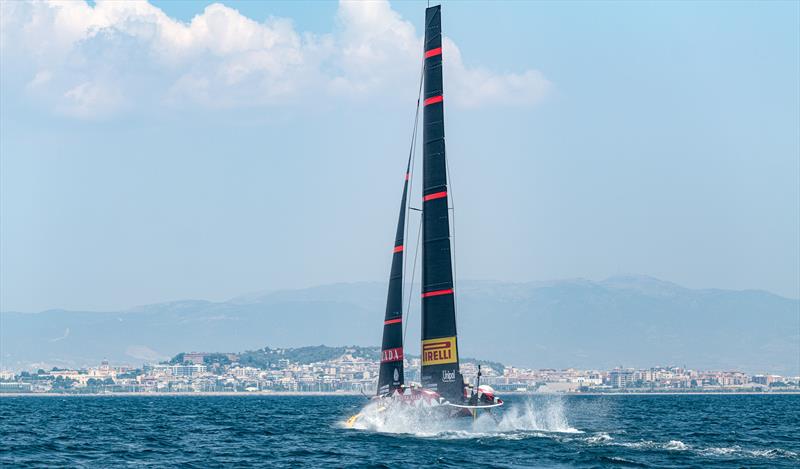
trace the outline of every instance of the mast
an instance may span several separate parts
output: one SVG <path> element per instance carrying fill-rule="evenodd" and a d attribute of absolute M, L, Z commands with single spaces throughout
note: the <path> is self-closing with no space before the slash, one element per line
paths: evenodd
<path fill-rule="evenodd" d="M 424 49 L 425 53 L 424 79 L 423 142 L 423 191 L 422 300 L 422 384 L 425 388 L 437 391 L 443 398 L 456 402 L 464 397 L 463 378 L 460 373 L 457 346 L 454 290 L 451 251 L 447 189 L 447 170 L 445 154 L 443 95 L 441 19 L 441 6 L 426 8 Z"/>
<path fill-rule="evenodd" d="M 392 391 L 404 385 L 402 307 L 403 281 L 403 261 L 405 220 L 410 170 L 410 156 L 406 171 L 402 198 L 393 251 L 384 323 L 381 356 L 377 394 L 381 395 Z"/>

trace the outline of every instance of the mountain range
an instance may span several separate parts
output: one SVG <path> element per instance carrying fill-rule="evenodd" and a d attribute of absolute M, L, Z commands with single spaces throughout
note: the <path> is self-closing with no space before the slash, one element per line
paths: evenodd
<path fill-rule="evenodd" d="M 544 282 L 514 283 L 487 281 L 463 281 L 457 285 L 460 354 L 522 367 L 605 369 L 616 367 L 648 367 L 656 365 L 683 365 L 697 369 L 725 369 L 793 375 L 800 373 L 800 301 L 756 290 L 691 289 L 646 276 L 619 276 L 600 281 L 573 279 Z M 0 354 L 3 369 L 91 366 L 106 358 L 113 363 L 137 365 L 147 361 L 165 360 L 177 353 L 189 351 L 234 352 L 270 347 L 294 347 L 306 345 L 377 345 L 380 340 L 387 285 L 377 282 L 360 282 L 249 294 L 221 302 L 192 300 L 153 304 L 124 311 L 98 312 L 51 310 L 36 313 L 0 312 Z M 419 299 L 414 300 L 408 316 L 407 346 L 410 354 L 419 351 Z"/>

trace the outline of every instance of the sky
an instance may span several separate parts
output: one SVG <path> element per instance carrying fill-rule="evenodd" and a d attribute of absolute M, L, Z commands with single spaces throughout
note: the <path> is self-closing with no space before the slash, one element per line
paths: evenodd
<path fill-rule="evenodd" d="M 76 2 L 0 2 L 0 311 L 35 311 L 48 309 L 113 310 L 149 303 L 192 298 L 220 301 L 248 292 L 387 278 L 404 168 L 412 131 L 421 61 L 424 2 Z M 800 4 L 796 2 L 477 2 L 443 2 L 446 130 L 455 217 L 458 278 L 522 282 L 576 277 L 599 279 L 620 274 L 646 274 L 694 288 L 761 289 L 792 298 L 800 298 Z"/>

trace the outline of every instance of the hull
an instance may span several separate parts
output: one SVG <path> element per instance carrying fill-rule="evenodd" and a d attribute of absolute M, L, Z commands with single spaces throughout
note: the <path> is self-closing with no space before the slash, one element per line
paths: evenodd
<path fill-rule="evenodd" d="M 433 418 L 437 420 L 442 419 L 469 417 L 476 418 L 482 412 L 489 412 L 503 405 L 503 401 L 499 399 L 493 404 L 483 404 L 471 405 L 467 399 L 456 403 L 452 403 L 442 397 L 439 393 L 421 388 L 404 388 L 372 398 L 369 405 L 371 414 L 382 416 L 382 421 L 389 419 L 397 412 L 404 413 L 411 412 L 418 418 Z M 361 412 L 350 417 L 344 425 L 348 428 L 353 428 L 364 418 L 367 407 Z"/>

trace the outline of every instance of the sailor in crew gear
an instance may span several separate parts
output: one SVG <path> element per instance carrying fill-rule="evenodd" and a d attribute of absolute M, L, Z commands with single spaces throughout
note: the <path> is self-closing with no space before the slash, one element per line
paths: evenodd
<path fill-rule="evenodd" d="M 487 405 L 491 405 L 497 403 L 494 390 L 491 386 L 485 385 L 481 385 L 477 387 L 477 392 L 470 392 L 471 395 L 469 399 L 469 405 L 474 406 Z M 469 389 L 472 389 L 472 386 L 469 386 Z"/>
<path fill-rule="evenodd" d="M 480 385 L 478 388 L 478 394 L 477 392 L 478 401 L 482 404 L 488 404 L 490 405 L 496 403 L 494 390 L 491 386 L 487 385 Z"/>

